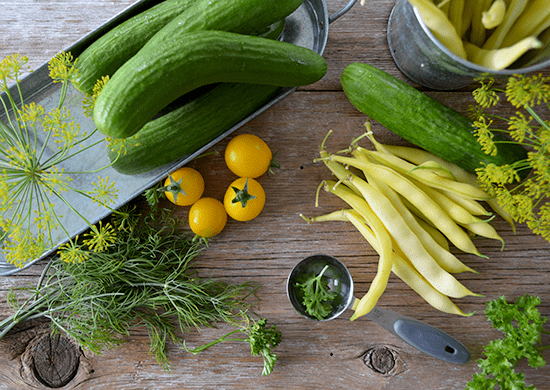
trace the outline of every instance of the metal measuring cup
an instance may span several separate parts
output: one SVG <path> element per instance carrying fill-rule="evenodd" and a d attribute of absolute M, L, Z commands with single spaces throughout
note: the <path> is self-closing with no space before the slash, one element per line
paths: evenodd
<path fill-rule="evenodd" d="M 402 315 L 390 310 L 376 307 L 365 316 L 418 350 L 431 356 L 451 363 L 464 364 L 469 360 L 470 354 L 467 348 L 456 339 L 444 332 L 430 325 L 410 317 Z M 302 275 L 313 273 L 317 276 L 326 265 L 329 265 L 323 276 L 328 279 L 330 291 L 338 291 L 339 299 L 334 300 L 332 312 L 323 321 L 331 320 L 339 316 L 347 309 L 352 309 L 359 300 L 353 296 L 353 282 L 350 272 L 342 262 L 332 256 L 321 254 L 317 254 L 306 258 L 299 262 L 290 273 L 287 282 L 287 293 L 289 301 L 297 312 L 305 317 L 314 320 L 318 320 L 306 312 L 301 300 L 299 289 L 296 285 Z"/>

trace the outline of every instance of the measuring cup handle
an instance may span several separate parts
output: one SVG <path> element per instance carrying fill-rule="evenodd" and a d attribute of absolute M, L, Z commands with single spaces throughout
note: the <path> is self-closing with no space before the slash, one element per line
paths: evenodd
<path fill-rule="evenodd" d="M 410 345 L 431 356 L 451 363 L 464 364 L 470 359 L 470 354 L 467 348 L 457 340 L 448 334 L 439 329 L 420 321 L 410 318 L 401 318 L 394 322 L 393 326 L 395 333 Z"/>

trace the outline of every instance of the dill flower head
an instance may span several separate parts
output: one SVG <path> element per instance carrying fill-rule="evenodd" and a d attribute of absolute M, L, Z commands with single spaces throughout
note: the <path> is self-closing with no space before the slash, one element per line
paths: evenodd
<path fill-rule="evenodd" d="M 97 145 L 82 142 L 89 136 L 86 132 L 82 132 L 72 113 L 64 104 L 68 85 L 76 79 L 75 61 L 70 53 L 60 53 L 48 63 L 51 80 L 61 84 L 59 104 L 49 110 L 37 103 L 25 104 L 23 96 L 15 100 L 7 82 L 14 81 L 19 95 L 18 78 L 28 59 L 16 54 L 5 58 L 0 64 L 0 91 L 5 92 L 0 97 L 0 101 L 6 109 L 11 106 L 13 114 L 0 121 L 0 229 L 1 249 L 7 262 L 22 268 L 28 261 L 36 259 L 59 243 L 58 232 L 70 236 L 63 224 L 64 216 L 60 214 L 59 205 L 68 208 L 87 223 L 91 230 L 88 240 L 92 249 L 97 251 L 101 250 L 112 241 L 113 231 L 110 225 L 93 227 L 64 196 L 70 192 L 89 198 L 105 208 L 117 198 L 117 190 L 113 184 L 100 177 L 98 183 L 92 183 L 94 190 L 84 191 L 73 184 L 72 174 L 88 172 L 68 172 L 71 166 L 70 160 L 82 151 Z M 64 246 L 64 257 L 73 261 L 81 261 L 86 257 L 69 244 Z M 21 100 L 20 104 L 15 104 L 16 100 Z"/>
<path fill-rule="evenodd" d="M 529 150 L 527 159 L 505 166 L 485 165 L 477 170 L 478 181 L 481 187 L 497 199 L 502 207 L 518 222 L 525 222 L 532 231 L 550 241 L 550 122 L 542 117 L 550 115 L 550 78 L 539 75 L 528 76 L 524 75 L 516 75 L 508 78 L 505 89 L 497 89 L 492 82 L 484 83 L 473 93 L 477 106 L 469 110 L 476 113 L 474 133 L 486 154 L 496 154 L 495 142 L 492 134 L 497 131 L 508 133 L 509 141 L 522 145 Z M 503 103 L 503 99 L 494 96 L 505 96 L 505 101 L 518 110 L 509 118 L 498 117 L 507 123 L 505 130 L 491 128 L 493 115 L 489 114 L 489 108 L 495 106 L 497 102 Z M 529 175 L 523 182 L 520 178 L 525 171 L 530 171 Z"/>

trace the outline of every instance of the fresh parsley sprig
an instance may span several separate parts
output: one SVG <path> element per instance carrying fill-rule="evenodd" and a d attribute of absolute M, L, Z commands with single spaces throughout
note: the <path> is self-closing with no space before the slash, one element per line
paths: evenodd
<path fill-rule="evenodd" d="M 542 316 L 537 307 L 541 302 L 540 297 L 527 295 L 521 296 L 513 303 L 508 303 L 503 295 L 487 304 L 485 314 L 495 329 L 504 332 L 504 337 L 490 342 L 484 349 L 485 358 L 478 360 L 478 364 L 482 371 L 473 375 L 473 380 L 467 383 L 466 390 L 487 390 L 494 389 L 498 385 L 500 389 L 511 389 L 520 390 L 524 389 L 535 390 L 534 385 L 526 386 L 524 373 L 515 371 L 516 364 L 523 359 L 527 359 L 530 366 L 538 369 L 546 364 L 541 352 L 550 347 L 542 344 L 541 335 L 546 332 L 543 328 L 543 324 L 547 321 L 546 317 Z"/>
<path fill-rule="evenodd" d="M 328 285 L 328 281 L 324 274 L 329 267 L 327 264 L 317 276 L 313 273 L 307 275 L 306 273 L 304 280 L 296 283 L 296 287 L 302 290 L 303 294 L 303 298 L 302 302 L 308 314 L 320 320 L 324 319 L 331 313 L 333 306 L 333 301 L 340 295 L 335 291 L 330 291 Z"/>
<path fill-rule="evenodd" d="M 264 364 L 262 375 L 269 375 L 273 370 L 273 368 L 278 358 L 275 352 L 271 351 L 280 343 L 282 336 L 282 332 L 278 331 L 276 325 L 267 328 L 267 319 L 263 318 L 255 321 L 247 314 L 243 312 L 244 325 L 211 342 L 192 349 L 187 348 L 184 343 L 184 348 L 189 352 L 196 355 L 202 352 L 212 346 L 227 341 L 243 341 L 250 344 L 252 356 L 262 356 Z M 239 333 L 244 333 L 247 337 L 230 337 Z"/>

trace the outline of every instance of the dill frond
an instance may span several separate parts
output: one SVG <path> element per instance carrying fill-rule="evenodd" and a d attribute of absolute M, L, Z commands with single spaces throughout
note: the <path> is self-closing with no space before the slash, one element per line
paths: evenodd
<path fill-rule="evenodd" d="M 27 57 L 15 54 L 0 61 L 0 90 L 5 92 L 0 98 L 0 103 L 6 112 L 11 110 L 13 114 L 6 117 L 6 123 L 0 121 L 0 208 L 0 220 L 2 245 L 1 251 L 7 261 L 21 268 L 28 262 L 36 259 L 65 239 L 63 235 L 70 239 L 70 233 L 63 226 L 63 217 L 58 209 L 66 210 L 67 207 L 91 228 L 91 224 L 78 210 L 78 205 L 70 203 L 65 196 L 69 193 L 85 197 L 105 208 L 117 197 L 114 184 L 100 178 L 91 192 L 77 187 L 84 183 L 73 182 L 72 175 L 92 172 L 67 172 L 63 166 L 71 166 L 70 161 L 78 154 L 103 142 L 86 142 L 90 136 L 83 131 L 68 108 L 64 105 L 69 85 L 79 77 L 75 67 L 76 61 L 70 53 L 60 52 L 48 62 L 50 78 L 56 83 L 61 83 L 58 105 L 48 109 L 34 102 L 26 104 L 19 85 L 18 76 L 28 61 Z M 93 245 L 93 249 L 102 248 L 110 239 L 104 229 L 97 231 L 99 237 Z M 64 257 L 74 261 L 80 261 L 86 257 L 66 245 Z M 15 87 L 8 86 L 9 81 L 15 81 Z M 93 170 L 101 171 L 105 167 Z"/>

